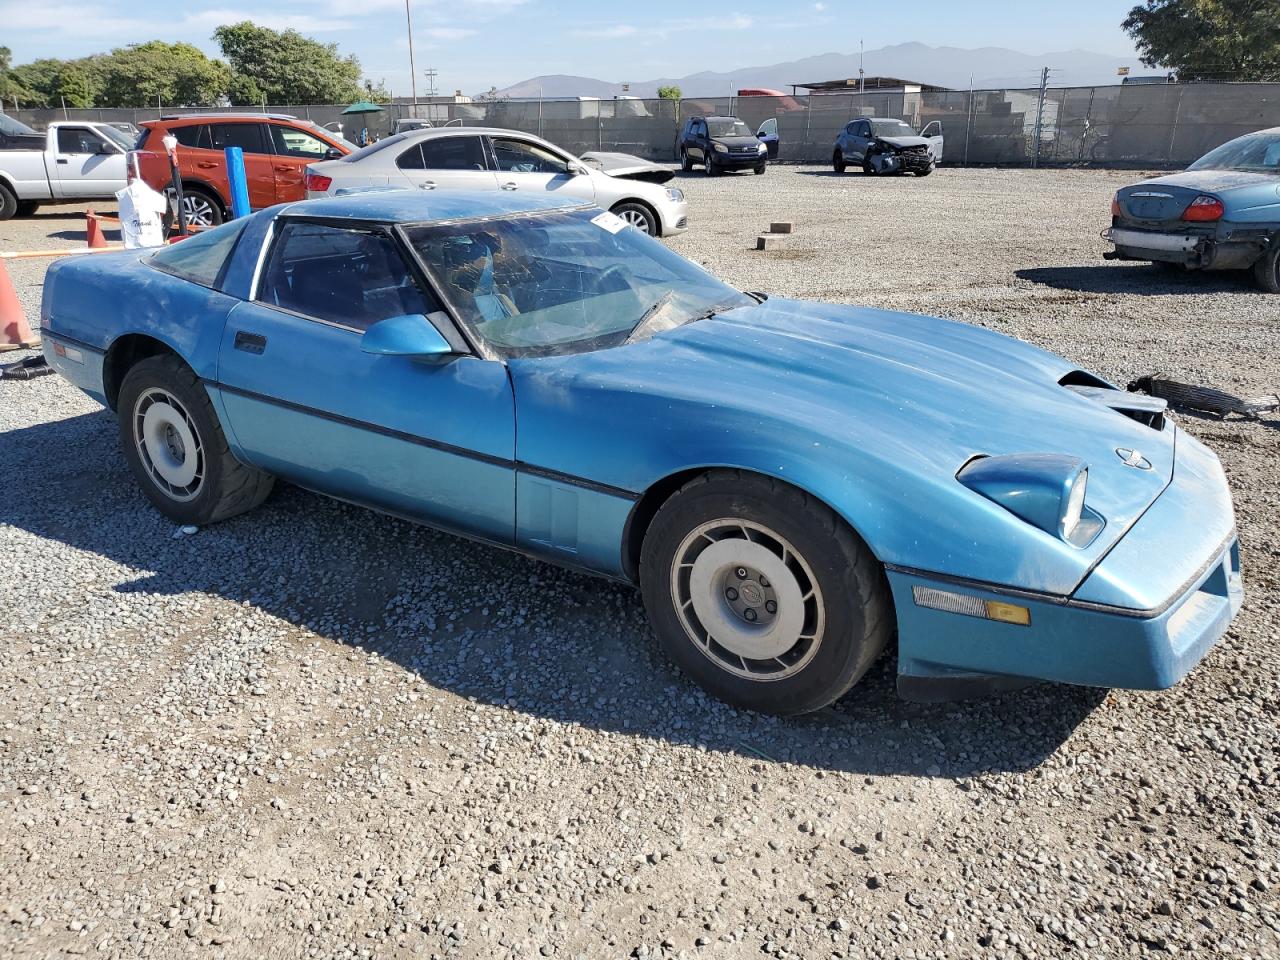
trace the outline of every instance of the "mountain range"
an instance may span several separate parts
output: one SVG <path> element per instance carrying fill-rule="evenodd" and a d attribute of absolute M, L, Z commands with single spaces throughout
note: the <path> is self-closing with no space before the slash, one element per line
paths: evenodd
<path fill-rule="evenodd" d="M 958 89 L 977 88 L 1025 88 L 1038 86 L 1042 67 L 1050 67 L 1051 86 L 1086 86 L 1118 83 L 1117 68 L 1128 65 L 1137 74 L 1157 72 L 1141 66 L 1135 56 L 1123 57 L 1076 50 L 1031 55 L 1003 48 L 989 47 L 974 49 L 935 47 L 913 42 L 866 51 L 864 57 L 865 75 L 893 77 Z M 703 71 L 680 77 L 630 82 L 624 91 L 623 83 L 561 74 L 534 77 L 499 90 L 498 94 L 518 98 L 589 96 L 607 98 L 623 95 L 645 98 L 656 97 L 659 86 L 678 85 L 684 97 L 723 97 L 743 87 L 771 88 L 791 93 L 791 84 L 858 77 L 859 54 L 827 53 L 787 62 L 739 68 L 723 72 Z"/>

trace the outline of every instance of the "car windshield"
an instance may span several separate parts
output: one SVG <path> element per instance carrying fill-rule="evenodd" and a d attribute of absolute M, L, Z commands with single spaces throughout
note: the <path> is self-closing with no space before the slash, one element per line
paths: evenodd
<path fill-rule="evenodd" d="M 754 136 L 751 130 L 743 121 L 735 120 L 709 120 L 708 125 L 710 136 L 715 137 L 748 136 Z"/>
<path fill-rule="evenodd" d="M 887 120 L 871 120 L 873 135 L 880 137 L 899 137 L 916 135 L 912 128 L 902 120 Z"/>
<path fill-rule="evenodd" d="M 1189 166 L 1189 170 L 1233 170 L 1272 173 L 1280 173 L 1280 132 L 1245 136 L 1225 143 Z"/>
<path fill-rule="evenodd" d="M 109 125 L 102 125 L 97 128 L 99 133 L 106 137 L 126 151 L 132 150 L 136 138 L 127 134 L 124 132 Z"/>
<path fill-rule="evenodd" d="M 615 215 L 594 210 L 577 210 L 444 225 L 409 227 L 406 232 L 414 249 L 463 323 L 505 357 L 548 356 L 602 349 L 641 339 L 720 311 L 756 303 Z"/>
<path fill-rule="evenodd" d="M 0 133 L 9 136 L 24 136 L 39 135 L 33 129 L 21 122 L 4 114 L 0 114 Z"/>

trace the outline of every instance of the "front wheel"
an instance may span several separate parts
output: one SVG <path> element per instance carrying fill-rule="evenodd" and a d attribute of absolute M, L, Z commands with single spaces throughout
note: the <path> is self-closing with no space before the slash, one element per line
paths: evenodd
<path fill-rule="evenodd" d="M 633 202 L 624 202 L 613 207 L 612 212 L 620 217 L 630 225 L 634 226 L 650 236 L 655 236 L 659 233 L 655 217 L 646 207 L 639 203 Z"/>
<path fill-rule="evenodd" d="M 1255 280 L 1260 288 L 1269 293 L 1280 294 L 1280 237 L 1275 237 L 1267 250 L 1254 265 Z"/>
<path fill-rule="evenodd" d="M 916 176 L 921 177 L 930 175 L 936 168 L 934 164 L 930 163 L 928 166 L 916 172 Z"/>
<path fill-rule="evenodd" d="M 754 175 L 762 175 L 766 172 L 767 164 L 761 163 L 754 168 Z"/>
<path fill-rule="evenodd" d="M 716 174 L 716 169 L 710 153 L 708 152 L 704 161 L 704 171 L 706 176 L 711 177 Z"/>
<path fill-rule="evenodd" d="M 4 183 L 0 183 L 0 221 L 4 221 L 12 218 L 18 211 L 18 202 L 15 195 Z"/>
<path fill-rule="evenodd" d="M 834 172 L 838 174 L 843 174 L 847 167 L 845 159 L 841 150 L 837 149 L 833 152 L 832 164 Z"/>
<path fill-rule="evenodd" d="M 833 703 L 859 680 L 887 643 L 892 627 L 891 601 L 882 569 L 860 537 L 825 505 L 780 481 L 737 471 L 716 471 L 689 482 L 661 507 L 644 539 L 641 560 L 641 586 L 646 609 L 663 647 L 675 663 L 711 694 L 739 707 L 781 715 L 808 713 Z"/>
<path fill-rule="evenodd" d="M 693 169 L 693 163 L 686 150 L 682 148 L 680 153 L 681 165 L 682 172 L 691 172 Z"/>
<path fill-rule="evenodd" d="M 131 367 L 123 380 L 117 402 L 117 416 L 124 456 L 145 495 L 160 512 L 177 523 L 201 525 L 224 519 L 256 507 L 269 495 L 275 478 L 234 459 L 209 398 L 193 371 L 175 355 L 147 357 Z"/>

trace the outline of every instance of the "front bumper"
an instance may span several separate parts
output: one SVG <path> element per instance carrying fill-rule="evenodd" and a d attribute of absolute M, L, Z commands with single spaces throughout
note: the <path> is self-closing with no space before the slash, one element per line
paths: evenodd
<path fill-rule="evenodd" d="M 753 168 L 767 163 L 768 159 L 767 149 L 764 153 L 757 152 L 749 153 L 713 153 L 712 160 L 714 166 L 720 169 L 742 169 Z"/>
<path fill-rule="evenodd" d="M 687 200 L 675 201 L 668 198 L 657 207 L 660 224 L 660 235 L 664 237 L 684 232 L 688 228 L 689 212 L 689 205 Z"/>
<path fill-rule="evenodd" d="M 898 615 L 900 687 L 939 685 L 963 686 L 965 680 L 1017 677 L 1102 687 L 1155 690 L 1171 687 L 1190 672 L 1228 628 L 1244 598 L 1239 551 L 1229 491 L 1218 459 L 1198 442 L 1180 432 L 1173 481 L 1069 596 L 1058 596 L 967 581 L 891 565 L 886 568 Z M 917 604 L 917 587 L 1027 608 L 1030 623 L 1023 625 L 941 611 Z"/>

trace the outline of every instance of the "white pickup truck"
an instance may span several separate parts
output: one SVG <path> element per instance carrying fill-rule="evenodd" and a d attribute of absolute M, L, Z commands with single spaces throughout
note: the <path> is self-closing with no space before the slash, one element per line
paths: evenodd
<path fill-rule="evenodd" d="M 51 123 L 44 135 L 9 117 L 0 113 L 0 221 L 19 215 L 31 215 L 41 203 L 75 202 L 111 198 L 126 185 L 126 152 L 134 146 L 127 134 L 105 123 L 68 121 Z"/>

